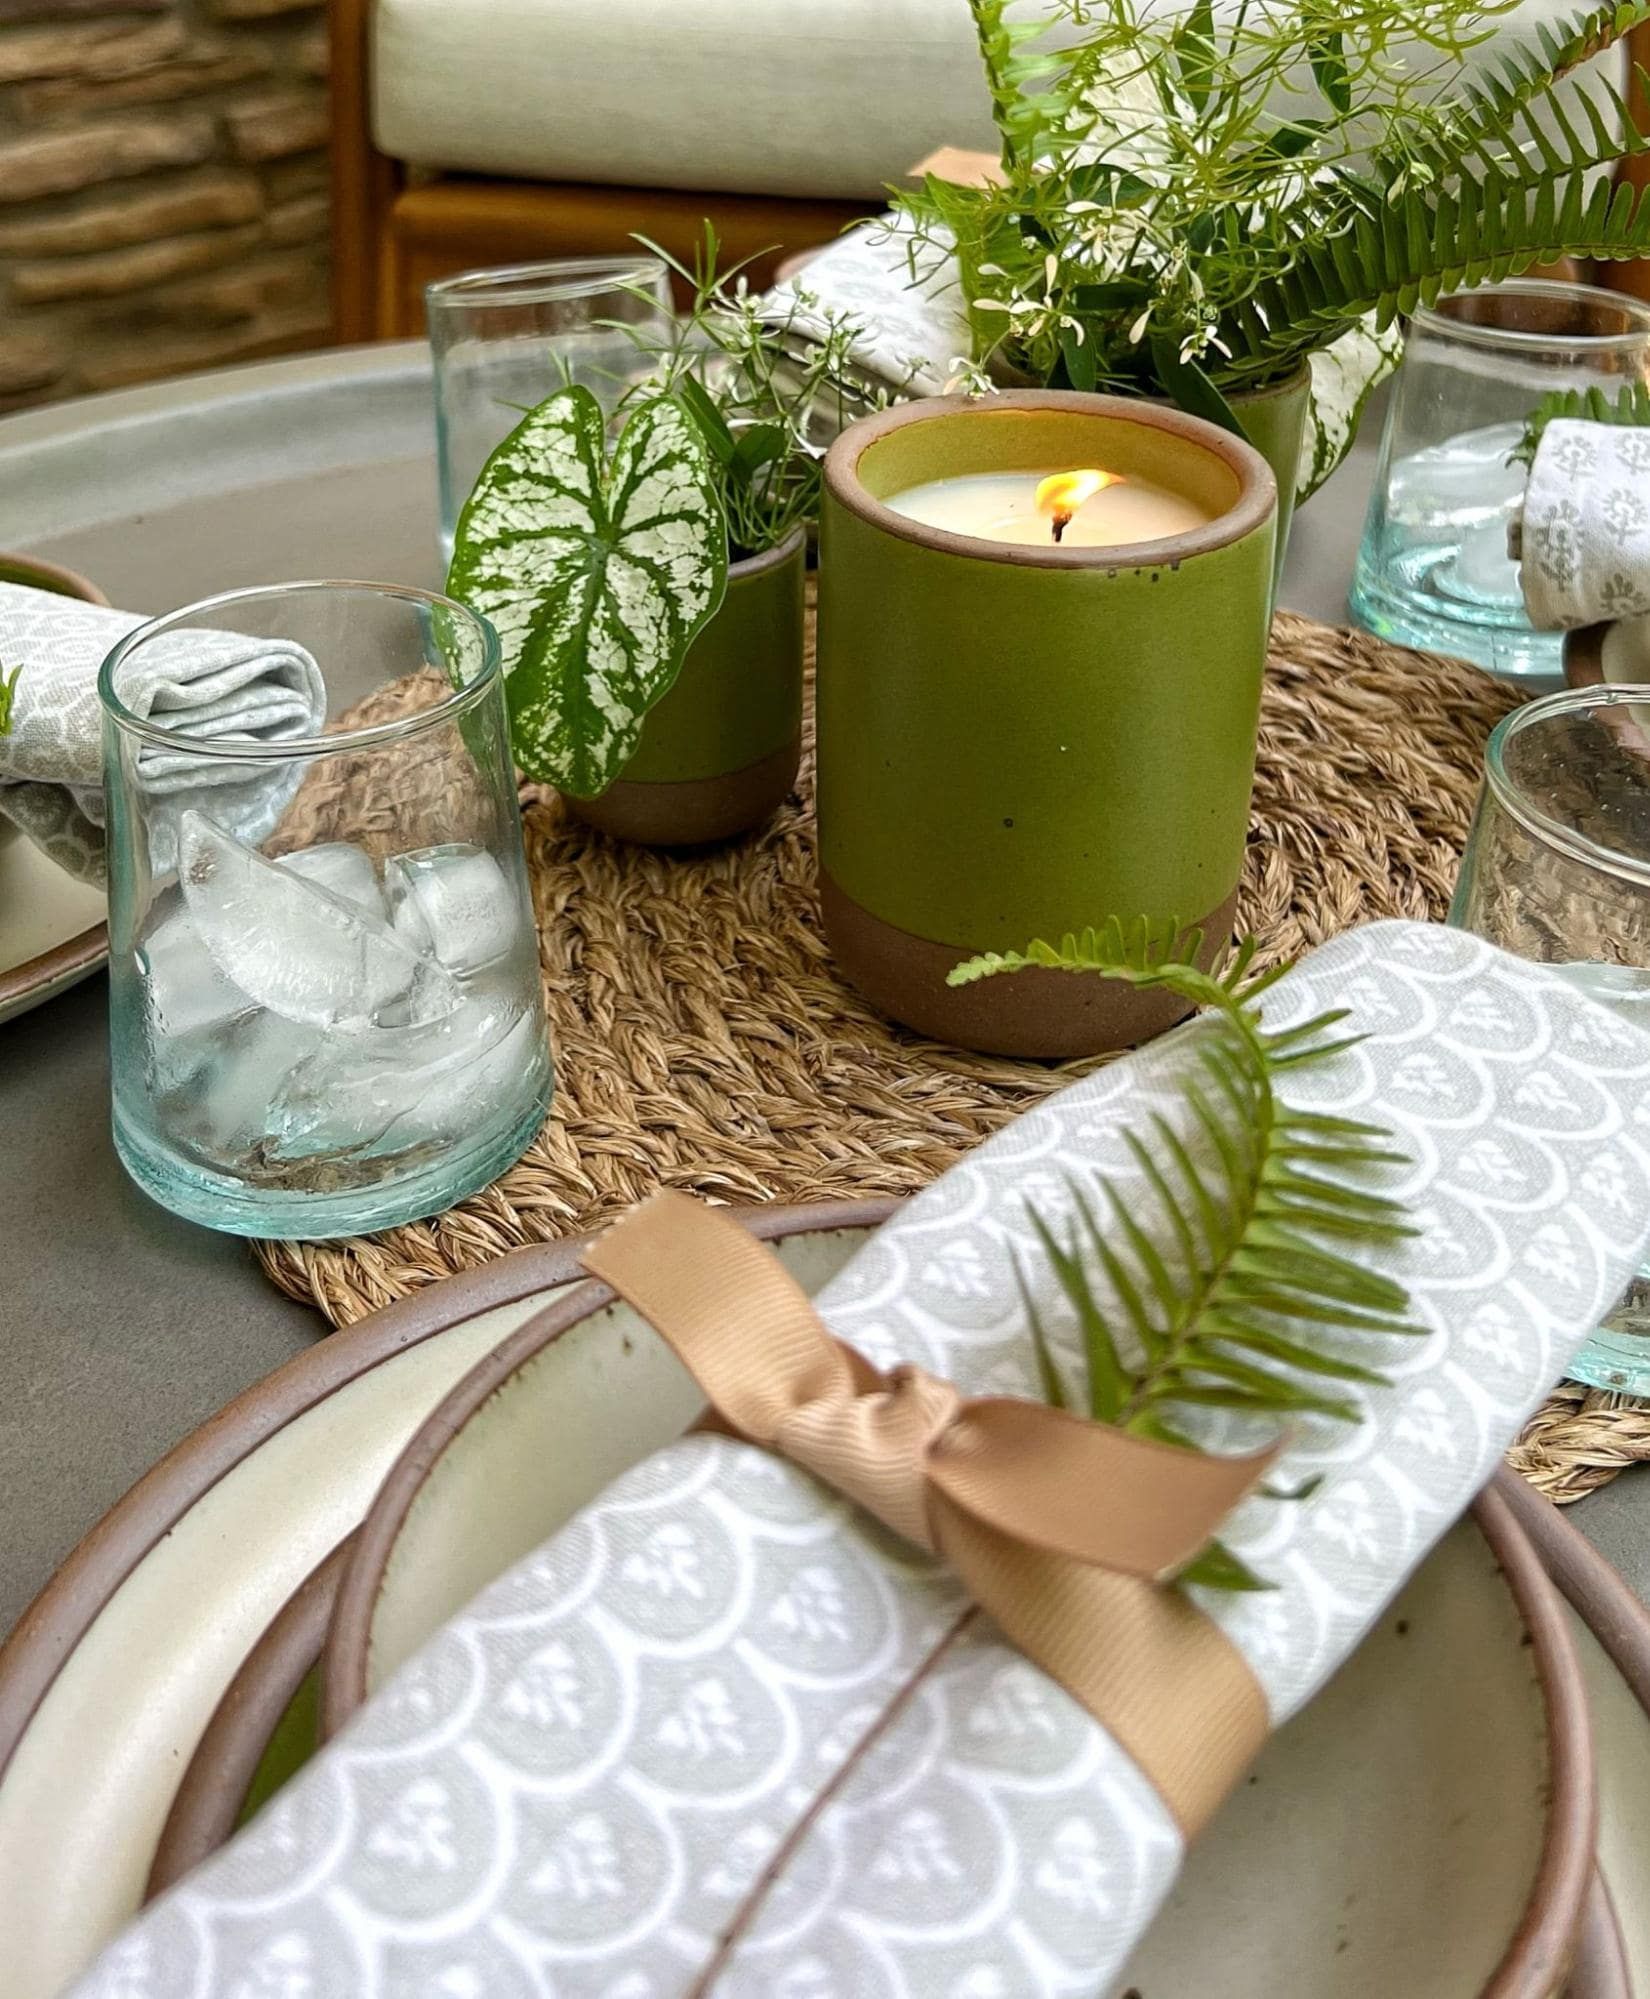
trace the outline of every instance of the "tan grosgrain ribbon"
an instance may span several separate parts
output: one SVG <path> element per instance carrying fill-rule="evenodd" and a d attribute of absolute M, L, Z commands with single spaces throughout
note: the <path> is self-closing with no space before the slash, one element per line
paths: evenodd
<path fill-rule="evenodd" d="M 1276 1451 L 1225 1459 L 1159 1444 L 1029 1401 L 1003 1397 L 963 1398 L 952 1385 L 911 1366 L 884 1375 L 853 1347 L 834 1338 L 779 1261 L 726 1214 L 667 1191 L 616 1224 L 583 1256 L 584 1267 L 613 1288 L 667 1340 L 733 1434 L 786 1456 L 868 1510 L 899 1534 L 939 1554 L 1014 1645 L 1083 1704 L 1138 1762 L 1188 1836 L 1202 1826 L 1266 1738 L 1265 1698 L 1246 1661 L 1216 1625 L 1179 1591 L 1161 1585 L 1210 1540 L 1224 1515 L 1262 1478 Z"/>

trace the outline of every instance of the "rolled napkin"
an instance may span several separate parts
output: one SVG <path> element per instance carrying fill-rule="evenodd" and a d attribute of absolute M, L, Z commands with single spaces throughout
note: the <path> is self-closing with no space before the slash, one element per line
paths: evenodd
<path fill-rule="evenodd" d="M 952 259 L 940 242 L 919 242 L 908 222 L 893 214 L 856 227 L 814 253 L 794 276 L 771 289 L 760 301 L 763 316 L 785 344 L 822 339 L 832 321 L 851 323 L 855 331 L 851 359 L 869 385 L 887 396 L 941 395 L 971 351 L 972 338 Z"/>
<path fill-rule="evenodd" d="M 1522 508 L 1519 546 L 1523 599 L 1532 624 L 1539 630 L 1561 630 L 1650 613 L 1650 430 L 1600 423 L 1556 418 L 1544 429 L 1532 463 Z"/>
<path fill-rule="evenodd" d="M 118 641 L 149 619 L 22 586 L 0 583 L 0 670 L 18 669 L 10 731 L 0 738 L 0 815 L 10 818 L 70 873 L 95 881 L 104 875 L 102 719 L 96 685 L 102 662 Z M 138 653 L 129 663 L 120 690 L 127 708 L 156 725 L 202 741 L 233 739 L 269 744 L 318 734 L 327 714 L 322 672 L 306 649 L 291 642 L 222 632 L 180 630 Z M 147 789 L 189 801 L 211 792 L 213 815 L 229 829 L 252 839 L 267 833 L 290 788 L 247 765 L 147 744 L 139 755 Z"/>
<path fill-rule="evenodd" d="M 722 1436 L 693 1434 L 634 1469 L 444 1630 L 228 1848 L 150 1908 L 74 1990 L 79 1999 L 233 1995 L 287 1980 L 364 1999 L 442 1990 L 579 1999 L 751 1999 L 795 1990 L 876 1999 L 1106 1992 L 1178 1871 L 1186 1834 L 1146 1764 L 971 1606 L 955 1574 L 839 1495 L 855 1486 L 803 1439 L 788 1460 Z M 1359 1257 L 1406 1285 L 1423 1335 L 1358 1342 L 1389 1384 L 1359 1386 L 1356 1426 L 1299 1418 L 1271 1482 L 1306 1496 L 1243 1500 L 1220 1539 L 1274 1586 L 1259 1594 L 1189 1593 L 1277 1726 L 1316 1692 L 1481 1484 L 1576 1344 L 1618 1294 L 1650 1236 L 1650 1038 L 1556 978 L 1461 932 L 1389 922 L 1335 939 L 1270 991 L 1263 1005 L 1271 1029 L 1346 1006 L 1365 1039 L 1283 1078 L 1289 1106 L 1384 1123 L 1411 1164 L 1383 1169 L 1419 1232 Z M 1211 1027 L 1196 1021 L 1023 1115 L 904 1208 L 814 1301 L 824 1326 L 883 1370 L 908 1361 L 971 1395 L 1039 1397 L 1020 1269 L 1071 1379 L 1082 1343 L 1027 1214 L 1069 1211 L 1072 1187 L 1104 1174 L 1133 1215 L 1152 1211 L 1152 1191 L 1123 1135 L 1159 1114 L 1189 1133 L 1182 1082 Z M 1209 1410 L 1198 1440 L 1228 1453 L 1262 1440 Z M 763 1319 L 727 1342 L 751 1380 L 775 1324 Z M 670 1311 L 693 1301 L 701 1273 L 677 1268 L 665 1282 Z M 1171 1747 L 1177 1708 L 1165 1689 L 1156 1716 Z M 609 1268 L 622 1232 L 592 1257 Z"/>

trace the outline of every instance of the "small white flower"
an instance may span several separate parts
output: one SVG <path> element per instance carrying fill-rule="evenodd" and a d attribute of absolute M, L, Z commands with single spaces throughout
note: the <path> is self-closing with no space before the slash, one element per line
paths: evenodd
<path fill-rule="evenodd" d="M 1151 308 L 1149 304 L 1140 314 L 1129 331 L 1129 339 L 1131 344 L 1138 344 L 1145 336 L 1148 326 Z"/>

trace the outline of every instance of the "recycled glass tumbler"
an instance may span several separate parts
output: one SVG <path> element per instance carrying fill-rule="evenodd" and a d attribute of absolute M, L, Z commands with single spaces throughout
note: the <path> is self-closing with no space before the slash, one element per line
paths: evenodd
<path fill-rule="evenodd" d="M 108 821 L 113 1126 L 117 1153 L 137 1185 L 174 1212 L 223 1232 L 281 1238 L 322 1238 L 381 1229 L 436 1212 L 491 1181 L 535 1136 L 550 1100 L 551 1072 L 496 633 L 467 607 L 414 589 L 321 581 L 228 593 L 138 627 L 109 654 L 100 674 Z M 156 686 L 198 692 L 197 705 L 155 702 Z"/>
<path fill-rule="evenodd" d="M 1518 681 L 1558 684 L 1563 634 L 1535 632 L 1525 613 L 1517 564 L 1508 554 L 1508 527 L 1522 502 L 1526 468 L 1509 460 L 1533 408 L 1553 390 L 1601 388 L 1611 397 L 1632 381 L 1650 378 L 1650 306 L 1624 295 L 1580 284 L 1521 279 L 1446 297 L 1413 313 L 1392 392 L 1349 606 L 1362 625 L 1394 642 L 1451 653 Z"/>
<path fill-rule="evenodd" d="M 449 564 L 458 517 L 487 457 L 528 411 L 568 382 L 582 384 L 609 411 L 651 366 L 650 354 L 663 344 L 672 312 L 668 272 L 661 258 L 640 254 L 616 257 L 583 257 L 472 271 L 426 287 L 426 319 L 433 354 L 442 558 Z"/>
<path fill-rule="evenodd" d="M 1449 921 L 1527 959 L 1551 966 L 1625 1021 L 1650 1034 L 1650 688 L 1565 690 L 1515 709 L 1493 732 L 1486 751 L 1486 773 L 1453 902 Z M 1570 1377 L 1598 1388 L 1650 1396 L 1650 1272 L 1643 1269 L 1571 1364 Z M 1606 1162 L 1601 1161 L 1592 1198 L 1607 1205 L 1613 1193 Z"/>

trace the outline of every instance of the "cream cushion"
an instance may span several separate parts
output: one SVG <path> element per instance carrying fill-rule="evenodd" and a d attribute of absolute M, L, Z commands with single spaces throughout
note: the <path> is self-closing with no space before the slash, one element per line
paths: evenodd
<path fill-rule="evenodd" d="M 843 199 L 873 198 L 936 145 L 996 148 L 967 0 L 377 0 L 374 19 L 374 134 L 381 151 L 417 165 L 527 179 Z M 1523 0 L 1470 57 L 1481 65 L 1537 21 L 1573 19 L 1578 0 Z M 1419 66 L 1441 75 L 1439 56 L 1428 51 Z"/>
<path fill-rule="evenodd" d="M 940 143 L 996 148 L 966 0 L 378 0 L 374 37 L 374 138 L 384 153 L 422 165 L 544 180 L 848 199 L 874 197 Z"/>

